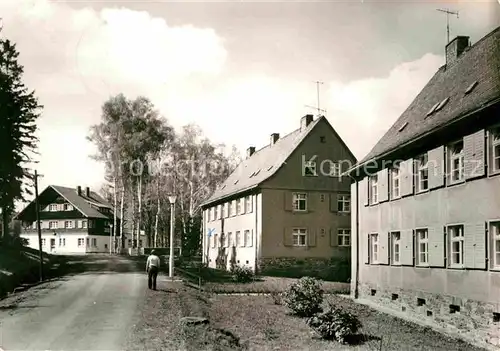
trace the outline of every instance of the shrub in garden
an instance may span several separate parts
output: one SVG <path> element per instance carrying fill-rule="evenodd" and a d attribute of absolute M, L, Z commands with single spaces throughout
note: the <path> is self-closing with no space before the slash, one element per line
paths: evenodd
<path fill-rule="evenodd" d="M 317 314 L 307 320 L 307 325 L 311 327 L 315 331 L 325 339 L 332 339 L 343 343 L 347 343 L 347 337 L 356 334 L 361 327 L 361 323 L 356 316 L 348 312 L 343 311 L 340 309 L 329 306 L 329 310 Z"/>
<path fill-rule="evenodd" d="M 235 265 L 231 267 L 231 271 L 232 279 L 234 282 L 243 283 L 251 282 L 253 280 L 254 274 L 252 270 L 250 268 L 242 266 Z"/>
<path fill-rule="evenodd" d="M 303 277 L 297 282 L 291 285 L 283 294 L 283 302 L 295 315 L 303 317 L 309 317 L 321 311 L 321 305 L 323 301 L 323 291 L 318 280 L 311 277 Z"/>

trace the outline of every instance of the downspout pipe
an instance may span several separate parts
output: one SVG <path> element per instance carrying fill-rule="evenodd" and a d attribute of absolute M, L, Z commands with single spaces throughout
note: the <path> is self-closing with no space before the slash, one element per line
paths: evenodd
<path fill-rule="evenodd" d="M 256 274 L 258 271 L 258 234 L 257 236 L 258 230 L 258 204 L 257 197 L 258 199 L 258 194 L 256 194 L 254 200 L 253 198 L 252 206 L 254 202 L 256 206 L 253 206 L 255 210 L 255 236 L 254 234 L 255 242 L 255 263 L 254 270 Z"/>

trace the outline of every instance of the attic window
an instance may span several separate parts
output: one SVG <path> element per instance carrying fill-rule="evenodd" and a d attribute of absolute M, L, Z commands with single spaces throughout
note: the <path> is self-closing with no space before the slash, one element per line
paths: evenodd
<path fill-rule="evenodd" d="M 248 177 L 251 178 L 255 175 L 255 172 L 254 172 Z"/>
<path fill-rule="evenodd" d="M 477 86 L 478 82 L 476 81 L 474 82 L 466 89 L 464 93 L 465 95 L 468 94 Z"/>
<path fill-rule="evenodd" d="M 448 103 L 449 99 L 450 98 L 447 98 L 442 101 L 441 102 L 437 107 L 434 112 L 438 112 L 440 110 Z"/>
<path fill-rule="evenodd" d="M 225 188 L 226 186 L 227 185 L 223 185 L 221 189 L 221 190 Z"/>
<path fill-rule="evenodd" d="M 267 170 L 268 171 L 270 171 L 273 167 L 274 166 L 270 166 Z"/>
<path fill-rule="evenodd" d="M 439 103 L 439 102 L 437 103 L 428 111 L 427 116 L 431 115 L 436 109 L 438 107 Z"/>
<path fill-rule="evenodd" d="M 237 184 L 239 180 L 237 180 L 233 183 L 236 185 Z"/>
<path fill-rule="evenodd" d="M 408 122 L 405 122 L 399 129 L 398 131 L 400 132 L 404 130 L 408 124 Z"/>
<path fill-rule="evenodd" d="M 254 176 L 258 175 L 260 172 L 260 168 L 259 170 L 255 172 Z"/>

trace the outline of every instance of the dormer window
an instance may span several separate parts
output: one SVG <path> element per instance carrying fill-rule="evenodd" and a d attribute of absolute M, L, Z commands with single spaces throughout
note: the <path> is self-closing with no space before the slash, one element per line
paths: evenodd
<path fill-rule="evenodd" d="M 452 184 L 460 182 L 464 180 L 464 148 L 463 139 L 453 144 L 448 147 L 448 154 L 450 165 L 450 183 Z"/>
<path fill-rule="evenodd" d="M 49 207 L 49 211 L 53 212 L 57 212 L 58 210 L 58 205 L 56 204 L 50 204 Z"/>
<path fill-rule="evenodd" d="M 474 82 L 470 85 L 469 86 L 465 91 L 464 94 L 466 95 L 472 92 L 473 89 L 477 86 L 478 82 L 476 81 Z"/>
<path fill-rule="evenodd" d="M 440 103 L 436 108 L 434 112 L 438 112 L 439 111 L 448 103 L 449 99 L 450 98 L 447 98 L 440 102 Z"/>

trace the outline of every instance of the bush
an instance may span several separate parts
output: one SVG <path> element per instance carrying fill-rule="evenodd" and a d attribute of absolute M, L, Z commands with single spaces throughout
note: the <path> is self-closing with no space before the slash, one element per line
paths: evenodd
<path fill-rule="evenodd" d="M 336 340 L 342 343 L 347 343 L 347 337 L 356 334 L 361 327 L 361 323 L 356 316 L 336 308 L 330 306 L 328 310 L 312 317 L 307 320 L 307 324 L 325 339 L 331 339 Z"/>
<path fill-rule="evenodd" d="M 294 314 L 303 317 L 309 317 L 321 311 L 321 305 L 323 301 L 323 291 L 321 288 L 319 281 L 311 277 L 303 277 L 297 282 L 291 285 L 283 294 L 283 301 L 284 305 L 291 309 Z"/>
<path fill-rule="evenodd" d="M 253 280 L 254 274 L 252 270 L 250 268 L 236 265 L 231 268 L 232 281 L 240 283 L 245 283 L 250 282 Z"/>

